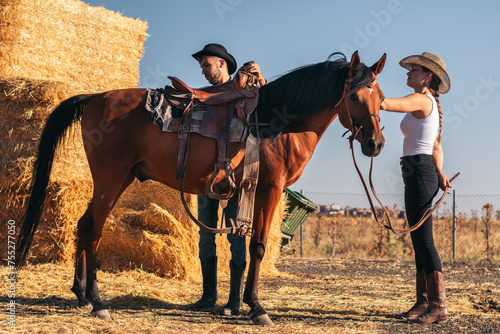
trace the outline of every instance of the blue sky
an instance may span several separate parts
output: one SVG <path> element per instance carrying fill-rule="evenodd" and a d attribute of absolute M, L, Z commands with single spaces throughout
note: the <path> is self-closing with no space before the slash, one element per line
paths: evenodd
<path fill-rule="evenodd" d="M 137 17 L 148 22 L 148 38 L 145 43 L 145 53 L 140 65 L 141 86 L 157 88 L 168 84 L 167 75 L 178 76 L 191 86 L 198 87 L 207 85 L 198 64 L 190 55 L 212 41 L 221 43 L 235 56 L 239 65 L 250 60 L 258 62 L 266 79 L 271 80 L 296 67 L 324 61 L 332 52 L 343 51 L 349 58 L 354 50 L 358 50 L 363 62 L 370 66 L 387 52 L 386 67 L 379 76 L 379 84 L 387 97 L 398 97 L 413 93 L 406 85 L 406 71 L 398 65 L 399 60 L 411 54 L 420 54 L 425 51 L 435 53 L 445 60 L 451 80 L 451 91 L 440 99 L 444 114 L 443 145 L 445 156 L 444 171 L 450 177 L 460 170 L 461 176 L 452 183 L 458 194 L 498 194 L 500 182 L 499 166 L 500 100 L 500 21 L 498 17 L 500 6 L 498 1 L 473 1 L 354 0 L 350 1 L 242 0 L 176 1 L 84 0 L 91 5 L 104 7 L 130 17 Z M 336 120 L 326 132 L 299 181 L 290 188 L 307 192 L 362 193 L 362 187 L 353 166 L 347 142 L 342 136 L 343 129 Z M 374 183 L 378 193 L 402 193 L 403 189 L 399 168 L 403 137 L 399 129 L 402 114 L 382 112 L 381 117 L 386 143 L 384 150 L 374 161 Z M 370 160 L 362 156 L 358 145 L 356 149 L 359 163 L 367 174 Z"/>

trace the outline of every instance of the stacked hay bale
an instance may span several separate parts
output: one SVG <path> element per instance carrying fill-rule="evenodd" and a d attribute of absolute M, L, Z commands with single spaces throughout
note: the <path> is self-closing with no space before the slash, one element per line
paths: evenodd
<path fill-rule="evenodd" d="M 11 77 L 24 77 L 34 80 L 50 80 L 73 83 L 90 91 L 105 91 L 114 89 L 135 87 L 139 81 L 138 65 L 143 53 L 143 43 L 146 37 L 147 24 L 141 20 L 128 18 L 101 7 L 93 7 L 77 0 L 0 0 L 0 76 Z"/>
<path fill-rule="evenodd" d="M 27 203 L 33 163 L 36 159 L 38 140 L 46 118 L 61 101 L 76 94 L 103 91 L 137 86 L 139 79 L 138 65 L 142 56 L 147 24 L 140 20 L 128 18 L 100 7 L 92 7 L 75 0 L 0 0 L 0 125 L 0 200 L 2 204 L 0 234 L 1 261 L 5 260 L 7 220 L 20 221 Z M 138 267 L 164 276 L 183 278 L 199 278 L 199 272 L 197 227 L 189 221 L 180 204 L 178 192 L 153 182 L 135 182 L 124 195 L 106 223 L 99 253 L 100 269 L 115 270 Z M 28 259 L 33 263 L 52 261 L 72 266 L 75 248 L 75 232 L 77 222 L 86 209 L 92 193 L 91 177 L 83 148 L 79 126 L 76 126 L 57 155 L 47 192 L 44 213 Z M 279 228 L 283 213 L 283 207 L 276 216 L 264 267 L 272 270 L 279 251 Z M 218 237 L 217 242 L 222 264 L 229 262 L 229 247 L 225 237 Z M 193 195 L 188 201 L 192 210 L 196 212 L 196 199 Z"/>
<path fill-rule="evenodd" d="M 78 88 L 61 82 L 25 79 L 0 78 L 0 170 L 0 200 L 5 207 L 0 214 L 1 221 L 14 220 L 18 222 L 24 211 L 29 195 L 32 168 L 37 150 L 38 139 L 45 121 L 53 108 L 69 94 L 78 92 Z M 64 154 L 60 154 L 55 162 L 54 170 L 48 190 L 45 212 L 32 252 L 36 261 L 69 261 L 74 253 L 74 219 L 82 214 L 81 209 L 85 210 L 92 187 L 90 180 L 90 174 L 84 163 L 85 156 L 82 147 L 74 140 L 67 140 Z M 2 245 L 2 251 L 8 249 Z M 5 223 L 0 228 L 5 229 Z"/>
<path fill-rule="evenodd" d="M 201 280 L 201 268 L 198 256 L 198 233 L 199 229 L 187 216 L 180 201 L 179 192 L 156 182 L 148 181 L 141 183 L 135 181 L 123 195 L 107 221 L 99 251 L 100 268 L 108 270 L 117 270 L 127 268 L 140 268 L 163 276 L 194 281 Z M 275 264 L 280 254 L 281 236 L 281 224 L 285 214 L 286 198 L 284 195 L 272 222 L 265 258 L 262 263 L 262 274 L 276 275 Z M 218 272 L 221 277 L 229 277 L 230 245 L 225 235 L 216 234 L 216 239 L 219 267 Z M 192 212 L 196 213 L 197 201 L 195 196 L 187 196 L 188 204 Z M 219 223 L 222 216 L 222 210 L 219 210 Z M 247 247 L 250 242 L 247 237 Z"/>
<path fill-rule="evenodd" d="M 91 7 L 80 1 L 66 0 L 0 0 L 0 114 L 0 167 L 2 171 L 0 178 L 0 199 L 4 207 L 0 214 L 2 221 L 12 220 L 19 221 L 25 209 L 29 195 L 32 167 L 36 157 L 38 141 L 45 121 L 50 113 L 61 101 L 76 94 L 137 86 L 139 79 L 138 66 L 142 55 L 147 26 L 143 21 L 127 18 L 103 8 Z M 91 195 L 92 185 L 79 130 L 75 129 L 56 159 L 40 228 L 36 236 L 30 258 L 32 262 L 56 261 L 70 264 L 73 259 L 76 222 L 85 210 Z M 2 251 L 8 249 L 2 245 Z"/>

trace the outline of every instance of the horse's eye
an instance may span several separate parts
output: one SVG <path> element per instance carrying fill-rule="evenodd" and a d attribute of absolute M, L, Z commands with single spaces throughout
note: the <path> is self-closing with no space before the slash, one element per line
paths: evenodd
<path fill-rule="evenodd" d="M 351 94 L 350 96 L 349 94 L 349 99 L 352 101 L 356 102 L 358 99 L 357 95 L 355 94 Z"/>

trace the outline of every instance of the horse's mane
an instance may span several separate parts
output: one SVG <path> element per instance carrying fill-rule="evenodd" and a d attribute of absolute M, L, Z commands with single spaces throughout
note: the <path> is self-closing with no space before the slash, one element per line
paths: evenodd
<path fill-rule="evenodd" d="M 256 110 L 259 123 L 265 123 L 265 137 L 275 136 L 283 131 L 286 126 L 318 112 L 324 111 L 328 108 L 333 108 L 342 96 L 344 86 L 350 67 L 343 53 L 332 53 L 325 62 L 299 67 L 289 72 L 260 88 L 259 92 L 260 96 Z M 371 70 L 363 64 L 360 64 L 354 74 L 353 80 L 349 87 L 351 94 L 371 81 Z M 337 59 L 332 60 L 336 55 Z"/>

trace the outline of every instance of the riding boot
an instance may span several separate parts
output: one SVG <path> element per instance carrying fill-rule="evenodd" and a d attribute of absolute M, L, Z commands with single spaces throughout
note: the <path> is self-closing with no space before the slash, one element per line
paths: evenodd
<path fill-rule="evenodd" d="M 427 276 L 427 290 L 429 302 L 428 308 L 420 315 L 413 321 L 420 324 L 427 324 L 436 322 L 440 323 L 448 320 L 448 316 L 447 303 L 444 284 L 444 281 L 442 273 L 436 270 Z"/>
<path fill-rule="evenodd" d="M 238 315 L 241 305 L 241 299 L 243 283 L 243 277 L 246 267 L 246 261 L 239 265 L 235 266 L 233 261 L 230 261 L 230 292 L 228 302 L 224 307 L 224 315 Z"/>
<path fill-rule="evenodd" d="M 415 319 L 426 310 L 429 304 L 427 296 L 426 275 L 425 270 L 419 270 L 416 275 L 416 302 L 411 309 L 398 315 L 406 318 L 409 320 L 413 320 Z"/>
<path fill-rule="evenodd" d="M 196 302 L 190 306 L 190 310 L 202 310 L 210 308 L 215 306 L 218 297 L 217 294 L 217 258 L 218 257 L 214 256 L 202 262 L 201 263 L 203 282 L 203 293 L 201 299 Z"/>

